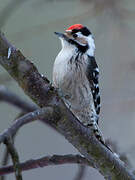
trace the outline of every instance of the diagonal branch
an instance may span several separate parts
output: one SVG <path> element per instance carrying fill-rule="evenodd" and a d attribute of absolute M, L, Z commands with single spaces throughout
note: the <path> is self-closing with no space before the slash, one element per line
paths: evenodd
<path fill-rule="evenodd" d="M 59 165 L 68 164 L 80 164 L 88 166 L 93 166 L 93 163 L 92 162 L 88 162 L 85 158 L 79 155 L 72 155 L 68 154 L 70 155 L 59 155 L 47 156 L 37 159 L 28 160 L 24 162 L 19 164 L 20 169 L 23 171 L 25 171 L 41 167 L 41 168 L 47 166 Z M 6 175 L 14 172 L 14 170 L 13 166 L 7 166 L 5 167 L 1 167 L 0 170 L 0 176 L 2 175 Z"/>
<path fill-rule="evenodd" d="M 40 107 L 47 106 L 52 106 L 54 111 L 53 112 L 53 116 L 51 118 L 47 119 L 49 124 L 55 128 L 56 128 L 58 132 L 62 134 L 73 146 L 77 148 L 80 153 L 87 159 L 91 162 L 93 160 L 93 167 L 97 169 L 104 177 L 105 179 L 120 180 L 135 180 L 135 176 L 127 169 L 121 161 L 117 158 L 97 140 L 93 135 L 92 131 L 81 125 L 69 110 L 65 106 L 58 96 L 56 90 L 55 91 L 49 82 L 48 82 L 47 78 L 41 76 L 38 71 L 36 67 L 27 59 L 23 55 L 20 51 L 15 49 L 7 40 L 1 32 L 0 37 L 0 63 L 8 72 L 18 83 L 29 97 Z M 11 53 L 8 57 L 8 51 L 10 47 Z"/>

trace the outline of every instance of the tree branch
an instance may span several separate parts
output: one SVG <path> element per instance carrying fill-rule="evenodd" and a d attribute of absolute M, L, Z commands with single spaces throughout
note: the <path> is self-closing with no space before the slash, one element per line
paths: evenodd
<path fill-rule="evenodd" d="M 83 180 L 84 174 L 85 176 L 86 169 L 86 165 L 82 165 L 82 164 L 78 166 L 78 171 L 75 178 L 73 179 L 76 180 Z"/>
<path fill-rule="evenodd" d="M 72 164 L 80 164 L 90 166 L 94 164 L 92 162 L 88 162 L 85 158 L 79 155 L 54 155 L 52 156 L 47 156 L 37 159 L 35 159 L 29 160 L 19 164 L 20 169 L 23 171 L 31 170 L 37 168 L 42 167 L 55 165 Z M 14 170 L 13 166 L 7 166 L 5 167 L 1 167 L 0 170 L 0 176 L 2 175 L 6 175 L 14 172 Z"/>
<path fill-rule="evenodd" d="M 6 166 L 8 164 L 9 158 L 9 154 L 7 148 L 6 148 L 4 152 L 4 154 L 2 158 L 2 161 L 1 166 Z M 7 178 L 5 176 L 1 176 L 0 179 L 1 180 L 5 180 Z"/>
<path fill-rule="evenodd" d="M 27 103 L 26 101 L 22 99 L 14 93 L 10 91 L 2 85 L 0 85 L 0 101 L 4 101 L 9 103 L 17 107 L 25 112 L 30 112 L 36 110 L 38 107 L 34 104 Z"/>
<path fill-rule="evenodd" d="M 1 166 L 6 166 L 8 164 L 9 160 L 9 155 L 10 155 L 7 149 L 8 148 L 6 148 L 3 155 L 2 159 Z M 14 121 L 18 119 L 26 113 L 24 113 L 22 112 L 18 114 Z M 12 143 L 14 143 L 16 134 L 17 134 L 17 132 L 19 129 L 16 131 L 16 132 L 12 137 Z M 1 175 L 0 180 L 5 180 L 6 178 L 6 176 L 2 176 Z M 12 94 L 12 93 L 11 92 L 11 94 Z"/>
<path fill-rule="evenodd" d="M 15 173 L 16 180 L 22 180 L 22 176 L 20 167 L 19 166 L 19 157 L 17 152 L 12 142 L 10 141 L 12 141 L 11 138 L 8 138 L 4 140 L 4 142 L 6 146 L 8 151 L 11 156 L 13 163 L 13 169 Z"/>
<path fill-rule="evenodd" d="M 47 108 L 37 109 L 36 111 L 28 113 L 18 119 L 14 121 L 12 125 L 10 127 L 0 134 L 0 143 L 4 142 L 6 138 L 11 137 L 13 137 L 19 129 L 19 128 L 28 123 L 33 122 L 33 121 L 38 119 L 41 118 L 45 117 L 47 118 L 51 118 L 53 114 L 53 109 L 50 107 L 45 107 Z"/>
<path fill-rule="evenodd" d="M 65 106 L 58 96 L 57 93 L 46 78 L 41 76 L 34 65 L 30 61 L 26 59 L 20 51 L 15 49 L 7 40 L 1 32 L 0 37 L 0 63 L 8 72 L 18 83 L 29 97 L 40 107 L 47 106 L 52 106 L 54 110 L 53 115 L 49 120 L 48 118 L 48 123 L 52 126 L 57 129 L 57 131 L 63 135 L 73 146 L 77 148 L 80 153 L 86 157 L 89 161 L 94 163 L 93 167 L 97 169 L 104 177 L 105 179 L 120 180 L 135 180 L 135 176 L 124 166 L 124 164 L 99 142 L 93 134 L 92 131 L 82 125 Z M 9 47 L 12 52 L 8 58 Z"/>

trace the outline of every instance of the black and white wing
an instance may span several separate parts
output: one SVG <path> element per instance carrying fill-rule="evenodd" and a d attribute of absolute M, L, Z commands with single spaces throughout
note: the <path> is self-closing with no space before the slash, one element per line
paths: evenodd
<path fill-rule="evenodd" d="M 99 80 L 98 82 L 99 75 L 99 70 L 96 62 L 95 57 L 91 56 L 88 56 L 89 59 L 89 63 L 87 69 L 86 75 L 90 84 L 91 89 L 93 97 L 94 104 L 97 116 L 99 117 L 100 109 L 100 100 L 99 85 Z M 97 119 L 97 123 L 98 125 L 98 121 Z"/>

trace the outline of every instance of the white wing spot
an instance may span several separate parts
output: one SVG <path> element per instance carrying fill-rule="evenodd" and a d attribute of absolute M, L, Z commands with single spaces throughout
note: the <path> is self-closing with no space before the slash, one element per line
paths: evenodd
<path fill-rule="evenodd" d="M 95 88 L 98 88 L 99 87 L 98 84 L 95 84 Z"/>
<path fill-rule="evenodd" d="M 95 76 L 95 72 L 93 72 L 93 76 Z"/>
<path fill-rule="evenodd" d="M 101 105 L 99 103 L 97 106 L 97 109 L 101 107 Z"/>
<path fill-rule="evenodd" d="M 99 69 L 97 68 L 95 68 L 95 71 L 99 72 Z"/>

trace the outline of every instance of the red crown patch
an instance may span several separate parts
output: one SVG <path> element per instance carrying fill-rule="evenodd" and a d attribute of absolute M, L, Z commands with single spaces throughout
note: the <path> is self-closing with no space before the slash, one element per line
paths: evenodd
<path fill-rule="evenodd" d="M 84 26 L 81 24 L 75 24 L 71 26 L 66 30 L 80 29 L 82 29 Z"/>

